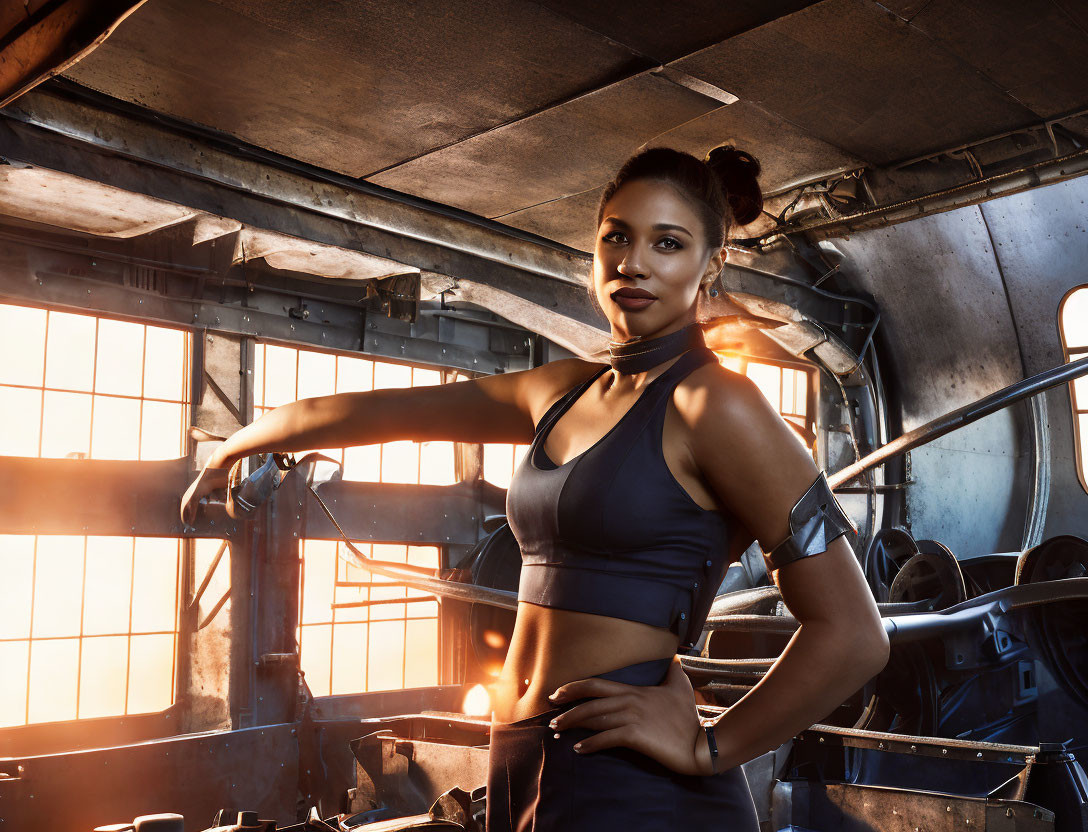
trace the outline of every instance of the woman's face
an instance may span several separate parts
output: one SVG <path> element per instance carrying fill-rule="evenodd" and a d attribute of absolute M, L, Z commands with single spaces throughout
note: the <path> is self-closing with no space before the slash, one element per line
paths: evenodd
<path fill-rule="evenodd" d="M 722 265 L 722 252 L 708 252 L 702 221 L 686 200 L 668 183 L 650 180 L 633 180 L 620 187 L 606 205 L 596 239 L 593 266 L 593 287 L 598 303 L 610 321 L 614 340 L 628 340 L 633 336 L 656 337 L 679 329 L 695 320 L 695 301 L 701 282 L 717 274 Z M 650 294 L 655 299 L 629 302 L 617 298 L 616 293 L 625 289 L 637 289 Z"/>

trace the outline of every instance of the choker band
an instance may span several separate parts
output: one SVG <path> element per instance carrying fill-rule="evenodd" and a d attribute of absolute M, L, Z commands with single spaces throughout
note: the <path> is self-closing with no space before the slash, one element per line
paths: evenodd
<path fill-rule="evenodd" d="M 630 341 L 622 342 L 609 341 L 610 364 L 612 368 L 623 374 L 631 374 L 644 372 L 690 349 L 706 346 L 702 330 L 698 323 L 693 322 L 679 330 L 656 338 L 644 340 L 639 337 Z"/>

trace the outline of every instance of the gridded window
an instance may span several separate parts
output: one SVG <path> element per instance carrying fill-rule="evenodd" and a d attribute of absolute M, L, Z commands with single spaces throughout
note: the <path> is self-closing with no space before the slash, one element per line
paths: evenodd
<path fill-rule="evenodd" d="M 188 395 L 190 336 L 185 331 L 79 314 L 0 304 L 0 455 L 58 458 L 145 460 L 176 458 L 183 455 Z"/>
<path fill-rule="evenodd" d="M 348 554 L 342 542 L 306 540 L 300 545 L 300 624 L 297 635 L 302 669 L 313 695 L 341 694 L 436 685 L 438 670 L 438 604 L 433 595 L 392 584 L 391 580 L 354 567 L 336 553 Z M 441 384 L 440 371 L 292 347 L 256 344 L 254 367 L 254 419 L 279 406 L 304 398 L 351 392 Z M 446 485 L 455 484 L 454 442 L 402 440 L 340 449 L 325 449 L 321 452 L 344 463 L 344 479 L 371 482 Z M 438 547 L 359 542 L 356 547 L 378 559 L 438 568 Z"/>
<path fill-rule="evenodd" d="M 443 383 L 440 371 L 290 347 L 256 344 L 254 365 L 254 420 L 273 408 L 304 398 L 390 388 L 423 386 Z M 321 452 L 343 463 L 345 480 L 394 483 L 449 485 L 456 482 L 454 474 L 454 443 L 446 441 L 424 441 L 403 440 L 341 449 L 326 449 Z"/>
<path fill-rule="evenodd" d="M 770 403 L 785 420 L 810 433 L 814 430 L 809 421 L 808 407 L 810 376 L 808 371 L 767 362 L 751 360 L 743 356 L 725 352 L 716 352 L 722 366 L 735 372 L 746 375 L 760 390 Z M 795 436 L 804 444 L 801 434 L 794 432 Z M 806 445 L 811 452 L 813 447 Z"/>
<path fill-rule="evenodd" d="M 161 711 L 173 703 L 177 631 L 179 540 L 174 538 L 0 535 L 0 726 Z M 177 458 L 184 455 L 189 372 L 190 336 L 186 331 L 0 303 L 0 456 L 145 460 Z"/>
<path fill-rule="evenodd" d="M 392 583 L 390 579 L 356 567 L 343 558 L 349 554 L 342 542 L 306 540 L 302 545 L 298 639 L 302 669 L 312 694 L 318 696 L 438 685 L 438 603 L 433 595 Z M 355 547 L 376 559 L 436 568 L 440 565 L 438 547 L 360 542 Z"/>
<path fill-rule="evenodd" d="M 173 705 L 177 642 L 179 539 L 164 538 L 0 535 L 0 702 L 0 726 L 155 712 Z"/>
<path fill-rule="evenodd" d="M 483 445 L 483 478 L 501 488 L 508 488 L 514 472 L 523 459 L 529 447 L 529 444 L 489 443 Z"/>
<path fill-rule="evenodd" d="M 1080 286 L 1066 295 L 1059 308 L 1059 326 L 1066 362 L 1088 357 L 1088 286 Z M 1083 488 L 1088 492 L 1088 377 L 1083 376 L 1070 383 L 1070 389 L 1073 413 L 1075 452 L 1078 475 Z"/>

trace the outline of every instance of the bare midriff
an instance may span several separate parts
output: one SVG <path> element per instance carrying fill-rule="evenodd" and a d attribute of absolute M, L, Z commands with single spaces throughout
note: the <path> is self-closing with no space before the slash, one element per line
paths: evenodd
<path fill-rule="evenodd" d="M 587 613 L 545 607 L 523 601 L 519 602 L 516 622 L 506 660 L 499 678 L 491 687 L 492 722 L 513 722 L 533 716 L 556 707 L 547 697 L 562 684 L 590 677 L 631 664 L 674 656 L 680 638 L 669 630 L 634 621 Z"/>

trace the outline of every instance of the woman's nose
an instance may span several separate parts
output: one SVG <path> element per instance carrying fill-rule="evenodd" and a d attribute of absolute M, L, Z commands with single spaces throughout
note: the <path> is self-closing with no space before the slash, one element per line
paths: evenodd
<path fill-rule="evenodd" d="M 624 258 L 616 269 L 622 274 L 632 277 L 644 277 L 644 270 L 640 262 L 640 259 L 634 251 L 630 251 Z"/>

